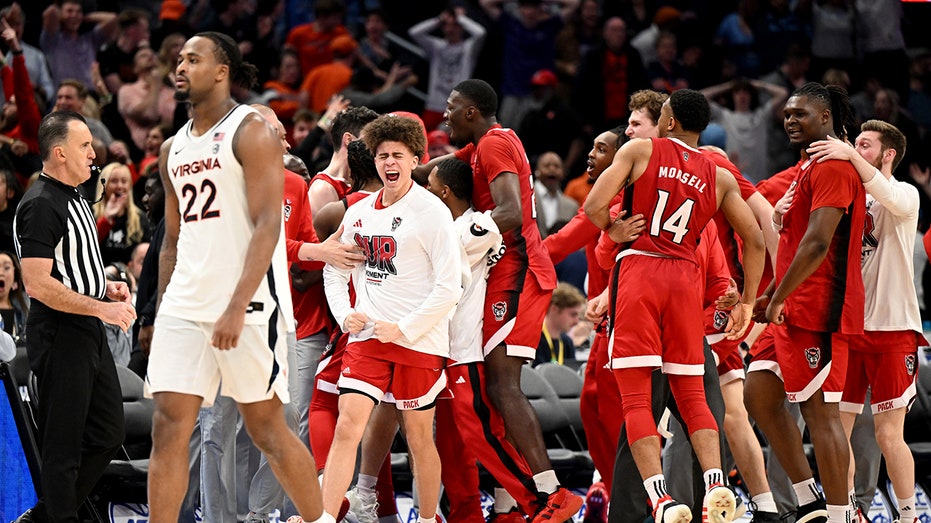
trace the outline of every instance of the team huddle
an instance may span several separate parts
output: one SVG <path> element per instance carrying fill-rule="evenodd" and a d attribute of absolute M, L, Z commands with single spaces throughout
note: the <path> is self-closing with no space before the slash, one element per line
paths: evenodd
<path fill-rule="evenodd" d="M 705 95 L 685 88 L 668 95 L 641 90 L 630 97 L 631 125 L 598 134 L 587 158 L 592 189 L 575 218 L 544 240 L 537 228 L 531 167 L 519 136 L 496 122 L 497 94 L 484 80 L 467 79 L 451 90 L 444 117 L 457 152 L 427 160 L 424 124 L 404 113 L 379 115 L 365 108 L 349 108 L 334 122 L 333 147 L 348 159 L 349 181 L 320 172 L 308 185 L 284 168 L 284 128 L 269 108 L 238 105 L 229 89 L 255 80 L 231 38 L 203 32 L 184 43 L 177 67 L 176 99 L 190 102 L 192 118 L 162 149 L 158 167 L 166 190 L 165 237 L 160 256 L 158 308 L 146 383 L 155 405 L 148 489 L 152 523 L 176 521 L 187 486 L 189 440 L 201 406 L 210 404 L 218 391 L 236 401 L 250 435 L 298 513 L 289 522 L 341 522 L 350 511 L 363 523 L 394 515 L 389 448 L 400 426 L 408 447 L 421 523 L 436 523 L 441 484 L 450 503 L 448 521 L 480 521 L 478 462 L 496 479 L 493 521 L 557 523 L 576 515 L 584 500 L 561 485 L 547 455 L 539 423 L 520 386 L 522 366 L 534 358 L 557 277 L 553 264 L 584 247 L 588 266 L 588 318 L 596 327 L 584 378 L 581 413 L 592 460 L 611 499 L 610 521 L 640 523 L 652 515 L 657 523 L 728 523 L 743 514 L 722 463 L 722 449 L 728 444 L 751 497 L 754 522 L 775 523 L 780 517 L 749 416 L 754 419 L 793 485 L 797 523 L 848 523 L 857 517 L 850 433 L 869 391 L 879 446 L 888 462 L 900 523 L 915 523 L 914 463 L 902 436 L 905 413 L 915 395 L 918 345 L 923 345 L 911 256 L 918 212 L 918 191 L 891 176 L 907 145 L 901 131 L 872 119 L 855 132 L 845 91 L 811 82 L 792 93 L 784 107 L 784 130 L 801 155 L 797 164 L 754 187 L 718 148 L 698 146 L 712 111 Z M 288 334 L 303 338 L 294 313 L 302 299 L 325 300 L 336 328 L 309 377 L 294 362 Z M 690 495 L 674 484 L 690 465 L 662 456 L 657 422 L 668 406 L 684 433 L 670 445 L 690 444 L 701 472 Z M 297 267 L 322 269 L 322 291 L 313 298 L 291 297 Z M 799 405 L 814 448 L 822 490 L 817 487 L 786 399 Z M 295 402 L 301 428 L 286 423 L 287 403 Z M 750 346 L 746 371 L 741 345 Z"/>

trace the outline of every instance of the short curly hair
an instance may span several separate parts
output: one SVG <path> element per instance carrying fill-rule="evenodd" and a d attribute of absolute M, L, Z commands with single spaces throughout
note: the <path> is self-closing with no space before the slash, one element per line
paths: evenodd
<path fill-rule="evenodd" d="M 426 139 L 422 128 L 415 119 L 389 114 L 380 116 L 365 126 L 363 133 L 365 146 L 375 155 L 378 146 L 383 142 L 392 141 L 402 143 L 418 158 L 422 158 L 426 148 Z"/>
<path fill-rule="evenodd" d="M 704 95 L 697 91 L 689 89 L 680 89 L 671 94 L 668 101 L 672 110 L 673 115 L 679 122 L 683 130 L 693 132 L 699 133 L 706 128 L 710 120 L 710 105 Z"/>

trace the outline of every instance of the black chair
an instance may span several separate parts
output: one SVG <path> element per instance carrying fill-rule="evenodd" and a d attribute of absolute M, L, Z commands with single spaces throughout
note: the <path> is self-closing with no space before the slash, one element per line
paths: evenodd
<path fill-rule="evenodd" d="M 566 415 L 569 419 L 569 428 L 573 438 L 571 445 L 574 450 L 588 450 L 580 412 L 580 400 L 583 384 L 582 376 L 569 367 L 553 363 L 543 363 L 535 368 L 536 372 L 542 375 L 555 391 Z"/>

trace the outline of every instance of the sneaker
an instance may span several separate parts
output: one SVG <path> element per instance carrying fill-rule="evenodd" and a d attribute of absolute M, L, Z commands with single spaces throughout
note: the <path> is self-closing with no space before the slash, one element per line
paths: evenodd
<path fill-rule="evenodd" d="M 378 523 L 379 520 L 377 512 L 378 507 L 377 496 L 375 492 L 369 493 L 361 492 L 357 486 L 345 494 L 349 504 L 349 508 L 355 515 L 359 523 Z"/>
<path fill-rule="evenodd" d="M 267 514 L 263 514 L 250 511 L 243 523 L 269 523 L 269 519 Z"/>
<path fill-rule="evenodd" d="M 584 501 L 581 497 L 572 493 L 564 487 L 560 487 L 557 491 L 545 497 L 541 493 L 540 498 L 541 508 L 532 519 L 532 523 L 561 523 L 571 520 L 583 505 Z"/>
<path fill-rule="evenodd" d="M 735 519 L 737 502 L 734 493 L 728 488 L 720 484 L 711 487 L 705 495 L 703 502 L 702 515 L 702 523 L 729 523 Z"/>
<path fill-rule="evenodd" d="M 757 510 L 752 513 L 751 523 L 778 523 L 781 521 L 780 517 L 778 513 L 770 512 L 766 512 Z"/>
<path fill-rule="evenodd" d="M 286 523 L 304 523 L 304 521 L 300 515 L 291 515 L 286 521 Z"/>
<path fill-rule="evenodd" d="M 803 506 L 796 507 L 796 523 L 827 523 L 827 517 L 826 502 L 822 497 L 816 500 Z"/>
<path fill-rule="evenodd" d="M 674 501 L 668 494 L 659 500 L 653 512 L 653 518 L 656 523 L 689 523 L 692 518 L 691 510 L 688 506 Z"/>
<path fill-rule="evenodd" d="M 585 504 L 586 508 L 583 523 L 607 523 L 607 512 L 609 498 L 609 494 L 606 490 L 604 483 L 599 481 L 593 484 L 589 489 L 585 498 Z"/>
<path fill-rule="evenodd" d="M 517 508 L 514 508 L 509 511 L 503 513 L 491 512 L 486 519 L 486 523 L 526 523 L 525 517 L 521 514 Z"/>

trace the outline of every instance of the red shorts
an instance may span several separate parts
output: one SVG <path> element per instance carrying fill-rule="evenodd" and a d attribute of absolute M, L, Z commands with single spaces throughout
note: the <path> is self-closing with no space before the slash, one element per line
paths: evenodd
<path fill-rule="evenodd" d="M 908 408 L 916 395 L 916 380 L 919 364 L 917 352 L 918 336 L 915 331 L 895 331 L 889 332 L 872 331 L 849 337 L 849 353 L 845 385 L 840 406 L 841 411 L 858 413 L 862 411 L 868 387 L 871 391 L 871 406 L 873 414 L 901 408 Z"/>
<path fill-rule="evenodd" d="M 334 395 L 339 393 L 337 385 L 341 373 L 343 356 L 348 340 L 348 334 L 344 333 L 337 334 L 339 335 L 332 336 L 319 361 L 314 379 L 314 386 L 316 390 L 320 390 Z"/>
<path fill-rule="evenodd" d="M 611 368 L 661 367 L 666 374 L 700 375 L 704 373 L 703 335 L 704 329 L 702 302 L 703 289 L 695 283 L 701 280 L 700 268 L 695 264 L 685 260 L 634 254 L 621 259 L 617 286 L 618 294 L 614 317 L 614 328 L 609 339 L 611 354 Z"/>
<path fill-rule="evenodd" d="M 484 355 L 488 355 L 498 346 L 505 344 L 508 356 L 533 360 L 539 343 L 543 321 L 550 304 L 552 290 L 543 290 L 534 276 L 529 272 L 521 292 L 497 289 L 490 280 L 485 298 L 483 328 Z"/>
<path fill-rule="evenodd" d="M 774 332 L 777 357 L 783 372 L 783 377 L 787 398 L 791 402 L 805 402 L 820 389 L 823 393 L 825 402 L 836 403 L 840 401 L 845 382 L 848 351 L 848 336 L 843 334 L 812 331 L 787 324 Z"/>
<path fill-rule="evenodd" d="M 783 380 L 782 372 L 776 354 L 774 331 L 783 330 L 785 326 L 769 323 L 760 334 L 750 349 L 751 360 L 747 368 L 747 372 L 764 371 L 769 371 L 776 375 L 780 380 Z"/>
<path fill-rule="evenodd" d="M 744 367 L 744 363 L 739 348 L 740 340 L 731 340 L 723 339 L 711 345 L 717 365 L 717 369 L 719 377 L 719 381 L 722 386 L 735 380 L 744 380 L 746 376 Z"/>
<path fill-rule="evenodd" d="M 373 344 L 386 345 L 374 339 L 349 344 L 344 354 L 341 375 L 338 383 L 341 394 L 350 393 L 360 393 L 368 396 L 377 403 L 389 392 L 393 395 L 396 407 L 400 410 L 425 410 L 433 407 L 437 397 L 446 387 L 446 375 L 443 368 L 427 368 L 411 366 L 374 357 L 365 349 Z M 400 351 L 417 352 L 400 346 L 394 346 L 393 350 Z"/>

